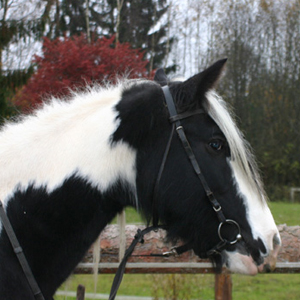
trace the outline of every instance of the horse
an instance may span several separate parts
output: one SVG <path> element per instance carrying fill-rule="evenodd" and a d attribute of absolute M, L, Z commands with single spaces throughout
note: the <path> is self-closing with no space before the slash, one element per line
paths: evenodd
<path fill-rule="evenodd" d="M 158 70 L 153 80 L 143 79 L 121 79 L 113 84 L 88 86 L 84 91 L 73 91 L 71 95 L 62 99 L 52 97 L 33 112 L 16 120 L 6 122 L 0 133 L 0 197 L 4 210 L 44 299 L 53 299 L 56 290 L 68 277 L 107 224 L 127 206 L 135 207 L 148 223 L 162 224 L 167 231 L 168 240 L 183 240 L 199 257 L 209 257 L 217 267 L 225 267 L 234 272 L 253 275 L 274 268 L 277 254 L 281 243 L 279 233 L 267 203 L 267 199 L 252 150 L 237 126 L 232 113 L 225 102 L 215 91 L 215 87 L 224 70 L 227 60 L 221 60 L 186 80 L 170 81 L 162 70 Z M 0 296 L 4 300 L 36 299 L 10 242 L 3 220 L 0 224 Z M 169 96 L 175 112 L 169 112 L 166 101 Z M 186 138 L 185 142 L 181 139 L 183 134 Z"/>

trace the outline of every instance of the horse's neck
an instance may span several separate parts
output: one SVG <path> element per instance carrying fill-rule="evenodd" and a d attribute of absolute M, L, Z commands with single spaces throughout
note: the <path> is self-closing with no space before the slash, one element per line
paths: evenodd
<path fill-rule="evenodd" d="M 99 94 L 100 101 L 93 100 L 80 101 L 74 100 L 71 104 L 55 102 L 51 105 L 47 106 L 36 114 L 15 125 L 8 125 L 0 134 L 0 180 L 0 199 L 6 203 L 7 196 L 18 186 L 25 190 L 29 183 L 34 183 L 36 187 L 45 186 L 49 192 L 61 185 L 63 181 L 76 173 L 85 178 L 101 190 L 105 190 L 119 178 L 134 184 L 135 178 L 135 151 L 126 144 L 121 142 L 111 145 L 111 136 L 118 126 L 116 119 L 117 113 L 114 109 L 114 105 L 117 100 L 118 93 L 116 91 L 115 100 L 103 105 L 101 98 L 102 94 Z"/>
<path fill-rule="evenodd" d="M 50 297 L 62 282 L 67 278 L 104 227 L 125 206 L 133 203 L 135 192 L 136 169 L 135 165 L 136 153 L 131 147 L 121 141 L 111 144 L 111 136 L 118 125 L 115 121 L 116 113 L 111 104 L 97 108 L 85 103 L 91 108 L 74 111 L 74 107 L 64 112 L 64 105 L 58 107 L 56 116 L 51 106 L 48 110 L 40 112 L 17 125 L 9 125 L 0 135 L 0 197 L 4 202 L 9 217 L 32 268 L 35 276 L 43 291 Z M 8 257 L 7 263 L 15 258 L 11 249 L 5 254 L 8 243 L 4 231 L 0 225 L 0 254 Z M 0 273 L 0 295 L 4 295 L 3 280 L 6 276 Z M 0 256 L 0 272 L 2 264 L 7 264 Z M 8 272 L 19 272 L 23 279 L 22 271 L 8 270 Z"/>
<path fill-rule="evenodd" d="M 32 116 L 26 117 L 21 121 L 17 123 L 6 124 L 0 134 L 0 199 L 6 204 L 16 189 L 26 190 L 31 183 L 36 187 L 44 187 L 50 192 L 61 186 L 64 181 L 74 175 L 84 178 L 95 187 L 102 191 L 106 190 L 110 187 L 119 179 L 129 183 L 134 189 L 136 174 L 136 151 L 121 139 L 117 142 L 112 143 L 112 136 L 120 124 L 117 119 L 118 113 L 115 108 L 121 97 L 121 87 L 116 87 L 115 89 L 101 90 L 96 89 L 81 95 L 75 96 L 74 100 L 68 102 L 54 101 L 39 110 Z"/>
<path fill-rule="evenodd" d="M 16 193 L 14 198 L 10 200 L 7 206 L 7 213 L 11 221 L 21 245 L 30 264 L 35 277 L 47 299 L 51 298 L 56 289 L 65 281 L 102 230 L 123 207 L 131 196 L 127 188 L 122 189 L 121 182 L 118 187 L 102 193 L 80 178 L 74 177 L 65 182 L 63 186 L 52 193 L 48 194 L 45 189 L 29 188 L 26 193 Z M 6 261 L 0 260 L 0 294 L 4 293 L 3 289 L 9 289 L 3 286 L 7 274 L 1 274 L 1 266 L 16 260 L 13 252 L 8 246 L 8 241 L 2 229 L 0 236 L 0 253 L 6 257 Z M 9 269 L 9 265 L 6 270 L 13 273 L 22 281 L 25 277 L 20 268 Z M 124 199 L 122 204 L 118 199 Z"/>

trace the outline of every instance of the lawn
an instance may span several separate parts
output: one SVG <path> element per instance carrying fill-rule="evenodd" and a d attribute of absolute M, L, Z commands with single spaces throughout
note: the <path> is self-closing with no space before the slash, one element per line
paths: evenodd
<path fill-rule="evenodd" d="M 280 202 L 271 202 L 270 201 L 269 206 L 274 217 L 276 224 L 286 224 L 290 226 L 300 225 L 300 203 Z"/>
<path fill-rule="evenodd" d="M 201 299 L 203 300 L 214 299 L 214 275 L 204 275 L 200 274 L 194 275 L 155 275 L 147 274 L 143 275 L 125 274 L 118 295 L 127 295 L 159 297 L 163 297 L 166 299 Z M 237 275 L 232 275 L 233 287 L 233 299 L 251 300 L 255 299 L 266 300 L 272 299 L 276 300 L 295 299 L 300 299 L 300 274 L 265 274 L 252 277 Z M 292 226 L 300 224 L 300 203 L 272 202 L 269 205 L 274 217 L 276 224 L 285 224 Z M 76 275 L 71 278 L 67 284 L 63 285 L 62 290 L 66 289 L 75 291 L 78 284 L 85 285 L 87 293 L 92 293 L 94 289 L 93 277 L 90 275 Z M 113 275 L 98 275 L 97 293 L 101 293 L 108 294 L 113 280 Z M 126 214 L 127 223 L 140 223 L 141 219 L 133 209 L 127 209 Z M 56 296 L 54 300 L 71 300 L 76 299 L 71 297 Z M 172 298 L 170 293 L 177 296 Z"/>

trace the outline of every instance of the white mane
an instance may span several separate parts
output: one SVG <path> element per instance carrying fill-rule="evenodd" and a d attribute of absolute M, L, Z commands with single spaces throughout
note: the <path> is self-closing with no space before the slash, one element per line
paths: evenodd
<path fill-rule="evenodd" d="M 208 104 L 206 108 L 210 116 L 219 127 L 225 136 L 229 145 L 231 156 L 231 163 L 234 167 L 237 176 L 244 179 L 242 180 L 247 183 L 248 189 L 251 194 L 261 199 L 265 203 L 266 197 L 260 177 L 258 172 L 256 163 L 249 144 L 245 140 L 242 133 L 237 127 L 232 117 L 232 114 L 229 110 L 226 103 L 213 91 L 209 91 L 207 95 Z"/>

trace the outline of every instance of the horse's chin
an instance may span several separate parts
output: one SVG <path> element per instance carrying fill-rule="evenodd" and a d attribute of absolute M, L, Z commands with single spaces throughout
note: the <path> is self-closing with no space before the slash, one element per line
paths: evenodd
<path fill-rule="evenodd" d="M 258 272 L 262 272 L 263 268 L 263 267 L 257 265 L 257 264 L 250 255 L 247 255 L 236 252 L 228 252 L 226 251 L 225 265 L 228 270 L 234 273 L 249 275 L 255 276 Z"/>

